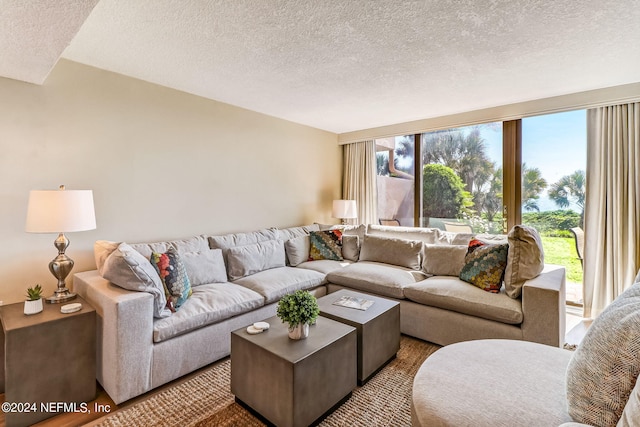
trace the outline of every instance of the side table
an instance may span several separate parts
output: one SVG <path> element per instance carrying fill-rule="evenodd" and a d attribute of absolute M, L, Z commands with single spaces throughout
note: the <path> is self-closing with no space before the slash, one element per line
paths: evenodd
<path fill-rule="evenodd" d="M 303 427 L 313 425 L 351 396 L 352 390 L 356 388 L 356 332 L 353 327 L 325 318 L 318 318 L 315 325 L 311 326 L 309 336 L 301 340 L 293 340 L 288 337 L 288 326 L 275 317 L 265 320 L 272 326 L 261 334 L 249 335 L 244 328 L 231 332 L 231 390 L 239 403 L 253 411 L 269 422 L 280 427 Z"/>
<path fill-rule="evenodd" d="M 61 304 L 44 304 L 43 312 L 32 315 L 24 315 L 24 302 L 0 306 L 0 319 L 2 323 L 2 332 L 0 336 L 0 352 L 3 362 L 0 366 L 0 391 L 5 390 L 5 403 L 3 407 L 6 426 L 20 426 L 32 424 L 55 415 L 60 412 L 85 412 L 90 409 L 83 403 L 94 399 L 96 395 L 96 317 L 95 308 L 78 296 L 72 303 L 82 303 L 82 309 L 76 313 L 64 314 L 60 312 Z"/>
<path fill-rule="evenodd" d="M 400 306 L 398 302 L 372 295 L 343 289 L 317 299 L 320 310 L 320 315 L 346 324 L 356 328 L 358 341 L 358 385 L 363 385 L 389 362 L 394 358 L 400 347 Z M 332 304 L 342 297 L 360 298 L 373 301 L 373 305 L 364 311 Z"/>

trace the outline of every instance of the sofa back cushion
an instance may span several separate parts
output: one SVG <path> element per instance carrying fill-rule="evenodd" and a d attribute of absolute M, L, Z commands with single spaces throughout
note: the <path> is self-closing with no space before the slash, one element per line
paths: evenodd
<path fill-rule="evenodd" d="M 304 236 L 308 236 L 311 231 L 318 231 L 321 229 L 318 223 L 309 225 L 279 229 L 277 231 L 277 238 L 280 240 L 286 241 L 294 238 Z"/>
<path fill-rule="evenodd" d="M 285 266 L 285 257 L 284 242 L 277 240 L 270 240 L 242 246 L 233 247 L 227 250 L 227 263 L 229 280 L 234 280 L 260 272 L 264 270 Z"/>
<path fill-rule="evenodd" d="M 226 260 L 228 250 L 235 247 L 244 246 L 261 242 L 278 239 L 278 230 L 272 228 L 268 229 L 264 229 L 252 232 L 228 234 L 219 236 L 208 236 L 209 245 L 211 249 L 220 249 L 223 251 L 223 255 Z"/>
<path fill-rule="evenodd" d="M 373 236 L 377 236 L 391 238 L 422 241 L 423 243 L 434 244 L 438 243 L 439 237 L 439 230 L 434 228 L 418 228 L 410 227 L 388 226 L 369 224 L 367 227 L 366 235 Z"/>
<path fill-rule="evenodd" d="M 421 269 L 421 256 L 423 244 L 421 241 L 394 238 L 365 234 L 361 247 L 359 257 L 359 261 L 365 261 L 378 262 L 390 264 L 417 270 Z"/>
<path fill-rule="evenodd" d="M 620 295 L 593 321 L 580 345 L 572 356 L 566 374 L 568 412 L 575 421 L 591 425 L 615 425 L 619 420 L 640 373 L 640 285 L 634 284 Z"/>
<path fill-rule="evenodd" d="M 537 231 L 533 228 L 521 225 L 517 225 L 512 228 L 508 235 L 508 242 L 509 248 L 504 280 L 506 294 L 512 298 L 519 298 L 521 294 L 521 290 L 525 281 L 535 278 L 541 273 L 544 267 L 544 252 L 541 239 Z"/>

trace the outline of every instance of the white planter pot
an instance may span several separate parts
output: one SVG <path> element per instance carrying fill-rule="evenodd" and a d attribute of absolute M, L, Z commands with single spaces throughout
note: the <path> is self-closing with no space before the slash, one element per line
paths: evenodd
<path fill-rule="evenodd" d="M 39 313 L 43 311 L 43 301 L 41 297 L 40 299 L 31 301 L 32 300 L 26 300 L 24 306 L 24 313 L 25 315 L 29 315 Z"/>
<path fill-rule="evenodd" d="M 309 334 L 309 324 L 299 324 L 293 327 L 289 327 L 288 334 L 289 338 L 296 340 L 307 338 Z"/>

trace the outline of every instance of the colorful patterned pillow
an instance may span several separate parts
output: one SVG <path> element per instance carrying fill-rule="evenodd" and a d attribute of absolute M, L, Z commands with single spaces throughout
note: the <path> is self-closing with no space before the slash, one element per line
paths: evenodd
<path fill-rule="evenodd" d="M 173 248 L 169 248 L 166 252 L 161 254 L 156 252 L 151 253 L 150 261 L 158 273 L 164 286 L 167 302 L 167 308 L 174 312 L 192 295 L 192 291 L 190 282 L 186 272 L 186 269 L 179 255 Z"/>
<path fill-rule="evenodd" d="M 476 239 L 472 239 L 469 244 L 467 255 L 465 257 L 465 264 L 462 269 L 459 276 L 461 280 L 468 282 L 488 292 L 494 293 L 498 293 L 501 287 L 507 262 L 508 244 L 487 244 Z"/>
<path fill-rule="evenodd" d="M 334 260 L 341 261 L 343 260 L 342 251 L 342 231 L 337 229 L 332 230 L 310 232 L 310 249 L 309 260 Z"/>

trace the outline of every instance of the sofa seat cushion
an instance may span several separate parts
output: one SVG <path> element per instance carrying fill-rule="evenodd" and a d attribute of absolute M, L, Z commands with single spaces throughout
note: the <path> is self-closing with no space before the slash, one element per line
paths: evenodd
<path fill-rule="evenodd" d="M 316 271 L 294 267 L 281 267 L 272 269 L 265 270 L 255 274 L 241 278 L 232 283 L 248 288 L 264 296 L 266 304 L 278 301 L 284 295 L 301 289 L 303 290 L 310 289 L 324 283 L 325 275 Z"/>
<path fill-rule="evenodd" d="M 401 299 L 405 298 L 403 289 L 409 285 L 423 280 L 427 277 L 423 272 L 407 268 L 383 263 L 364 261 L 360 261 L 345 267 L 327 274 L 327 281 L 334 284 L 370 292 L 383 296 L 391 297 Z"/>
<path fill-rule="evenodd" d="M 258 293 L 244 287 L 229 283 L 212 283 L 193 288 L 193 294 L 181 307 L 177 312 L 166 318 L 155 320 L 153 330 L 153 341 L 158 342 L 167 340 L 171 338 L 214 323 L 251 311 L 264 305 L 264 297 Z"/>
<path fill-rule="evenodd" d="M 298 265 L 297 264 L 297 268 L 302 268 L 311 270 L 319 272 L 325 275 L 333 271 L 342 269 L 354 263 L 347 260 L 340 261 L 330 260 L 318 260 L 316 261 L 310 261 L 304 262 Z M 349 236 L 352 237 L 358 237 L 356 236 Z"/>
<path fill-rule="evenodd" d="M 418 303 L 500 322 L 515 325 L 522 323 L 523 317 L 521 300 L 508 297 L 503 290 L 499 293 L 490 293 L 469 284 L 456 277 L 450 276 L 435 276 L 428 279 L 405 287 L 404 294 L 406 298 Z"/>
<path fill-rule="evenodd" d="M 541 344 L 514 340 L 476 340 L 449 345 L 438 350 L 423 363 L 414 378 L 412 396 L 412 426 L 508 426 L 512 427 L 547 426 L 557 426 L 572 421 L 566 410 L 564 373 L 572 353 L 569 351 Z"/>

